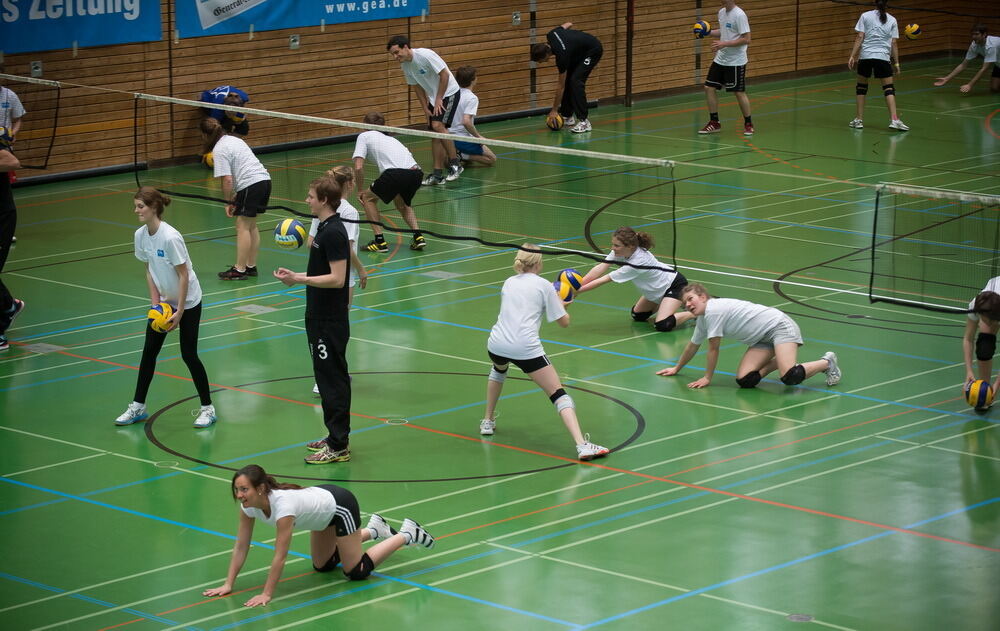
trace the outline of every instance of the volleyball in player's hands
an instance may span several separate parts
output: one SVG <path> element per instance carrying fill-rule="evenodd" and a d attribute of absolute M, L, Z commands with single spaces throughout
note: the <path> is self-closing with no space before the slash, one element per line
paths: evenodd
<path fill-rule="evenodd" d="M 147 315 L 149 326 L 155 331 L 159 333 L 166 333 L 169 326 L 169 320 L 173 314 L 173 308 L 168 303 L 162 302 L 149 307 Z"/>
<path fill-rule="evenodd" d="M 564 124 L 564 120 L 562 116 L 558 113 L 552 116 L 548 116 L 546 119 L 546 125 L 549 129 L 553 131 L 557 131 L 561 129 Z"/>
<path fill-rule="evenodd" d="M 552 283 L 556 293 L 563 302 L 568 304 L 572 302 L 574 297 L 574 289 L 569 283 L 565 283 L 558 280 Z"/>
<path fill-rule="evenodd" d="M 583 278 L 576 269 L 569 268 L 561 271 L 557 279 L 558 282 L 569 285 L 573 292 L 579 291 L 582 285 Z"/>
<path fill-rule="evenodd" d="M 921 29 L 920 25 L 916 23 L 906 25 L 904 29 L 904 36 L 910 40 L 914 40 L 918 38 L 921 34 Z"/>
<path fill-rule="evenodd" d="M 13 142 L 13 138 L 8 128 L 0 126 L 0 149 L 10 149 Z"/>
<path fill-rule="evenodd" d="M 706 21 L 702 20 L 697 20 L 694 24 L 692 28 L 694 36 L 698 38 L 703 38 L 707 36 L 711 33 L 711 28 L 710 24 Z"/>

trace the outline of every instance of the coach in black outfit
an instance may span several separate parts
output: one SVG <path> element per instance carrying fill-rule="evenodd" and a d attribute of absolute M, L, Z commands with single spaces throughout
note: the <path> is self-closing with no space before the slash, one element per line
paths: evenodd
<path fill-rule="evenodd" d="M 298 273 L 279 267 L 273 275 L 287 286 L 306 284 L 305 326 L 316 381 L 321 397 L 325 424 L 328 434 L 327 438 L 308 443 L 307 448 L 314 453 L 304 459 L 309 465 L 350 461 L 349 438 L 350 424 L 351 387 L 346 356 L 346 349 L 350 336 L 348 313 L 349 307 L 349 289 L 346 282 L 349 273 L 350 247 L 346 230 L 341 219 L 334 211 L 341 203 L 341 189 L 332 177 L 321 177 L 311 182 L 307 202 L 312 213 L 320 222 L 310 250 L 306 273 Z"/>
<path fill-rule="evenodd" d="M 582 133 L 591 131 L 592 127 L 588 119 L 588 110 L 585 84 L 592 70 L 599 62 L 603 53 L 602 45 L 595 36 L 579 30 L 571 30 L 572 23 L 568 22 L 548 32 L 546 37 L 547 43 L 536 43 L 531 46 L 531 60 L 542 64 L 553 55 L 560 74 L 553 105 L 549 115 L 561 114 L 573 133 Z"/>
<path fill-rule="evenodd" d="M 11 248 L 16 225 L 16 209 L 11 186 L 11 172 L 21 166 L 19 161 L 10 149 L 10 137 L 5 128 L 0 127 L 0 271 L 2 271 Z M 24 306 L 24 302 L 14 298 L 0 279 L 0 352 L 9 349 L 6 333 L 13 320 Z"/>

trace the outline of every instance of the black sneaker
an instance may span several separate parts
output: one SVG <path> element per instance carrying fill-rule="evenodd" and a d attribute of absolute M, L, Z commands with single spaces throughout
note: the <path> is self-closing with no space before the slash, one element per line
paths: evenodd
<path fill-rule="evenodd" d="M 246 275 L 249 277 L 258 277 L 258 271 L 256 266 L 247 266 L 246 271 Z"/>
<path fill-rule="evenodd" d="M 365 250 L 369 252 L 378 253 L 388 253 L 389 249 L 386 241 L 380 241 L 372 240 L 365 246 Z"/>
<path fill-rule="evenodd" d="M 223 280 L 244 280 L 248 279 L 248 275 L 246 272 L 242 272 L 238 270 L 234 267 L 230 267 L 229 269 L 219 273 L 218 277 Z"/>

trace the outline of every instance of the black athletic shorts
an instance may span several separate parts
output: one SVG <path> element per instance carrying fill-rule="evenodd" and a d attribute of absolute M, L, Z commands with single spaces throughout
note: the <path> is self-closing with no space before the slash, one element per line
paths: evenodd
<path fill-rule="evenodd" d="M 725 88 L 729 92 L 745 92 L 745 83 L 746 65 L 736 66 L 726 66 L 718 64 L 713 61 L 709 69 L 704 85 L 710 87 L 717 89 Z"/>
<path fill-rule="evenodd" d="M 350 535 L 359 528 L 361 519 L 359 506 L 355 496 L 347 489 L 334 485 L 316 485 L 332 494 L 337 504 L 336 511 L 329 525 L 334 526 L 338 537 Z"/>
<path fill-rule="evenodd" d="M 672 284 L 666 289 L 664 296 L 666 298 L 672 298 L 680 301 L 682 292 L 689 282 L 684 275 L 679 272 L 677 272 Z"/>
<path fill-rule="evenodd" d="M 235 210 L 234 214 L 237 216 L 254 217 L 265 213 L 271 192 L 271 180 L 267 180 L 259 181 L 236 193 L 234 200 Z"/>
<path fill-rule="evenodd" d="M 859 76 L 869 78 L 873 76 L 879 79 L 893 77 L 892 67 L 889 61 L 880 59 L 860 59 L 857 65 L 857 72 Z"/>
<path fill-rule="evenodd" d="M 443 110 L 441 114 L 435 116 L 433 113 L 433 102 L 428 100 L 427 108 L 429 121 L 439 121 L 443 123 L 446 128 L 450 128 L 454 120 L 457 110 L 460 98 L 460 91 L 456 91 L 455 93 L 442 99 L 442 106 Z M 432 129 L 430 124 L 427 126 Z"/>
<path fill-rule="evenodd" d="M 411 205 L 416 191 L 420 188 L 423 178 L 423 173 L 419 168 L 409 169 L 390 168 L 385 170 L 370 186 L 370 190 L 374 193 L 386 204 L 391 203 L 398 194 L 407 206 Z"/>
<path fill-rule="evenodd" d="M 508 364 L 512 363 L 520 369 L 527 375 L 551 364 L 546 355 L 529 359 L 512 359 L 497 355 L 488 350 L 488 355 L 495 365 Z"/>

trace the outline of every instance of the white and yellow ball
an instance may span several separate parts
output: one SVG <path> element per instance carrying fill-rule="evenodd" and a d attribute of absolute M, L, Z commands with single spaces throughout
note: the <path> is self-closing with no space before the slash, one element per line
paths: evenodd
<path fill-rule="evenodd" d="M 557 281 L 570 287 L 573 292 L 578 291 L 582 285 L 583 277 L 577 270 L 570 268 L 562 270 L 557 279 Z"/>
<path fill-rule="evenodd" d="M 919 24 L 913 23 L 907 25 L 904 29 L 904 35 L 907 39 L 914 40 L 918 38 L 921 34 L 921 28 Z"/>
<path fill-rule="evenodd" d="M 966 389 L 965 393 L 968 404 L 978 410 L 986 409 L 990 407 L 994 398 L 994 392 L 989 382 L 982 380 L 976 380 L 969 383 Z"/>
<path fill-rule="evenodd" d="M 692 30 L 695 37 L 699 38 L 703 38 L 707 36 L 711 33 L 711 25 L 707 21 L 701 20 L 697 20 L 692 27 Z"/>
<path fill-rule="evenodd" d="M 168 303 L 162 302 L 152 306 L 148 311 L 147 316 L 150 328 L 159 333 L 166 333 L 169 319 L 173 314 L 173 308 Z"/>
<path fill-rule="evenodd" d="M 302 223 L 295 219 L 289 218 L 282 221 L 277 225 L 274 231 L 274 238 L 277 245 L 282 248 L 287 249 L 295 249 L 301 246 L 304 242 L 307 236 L 307 232 Z"/>

